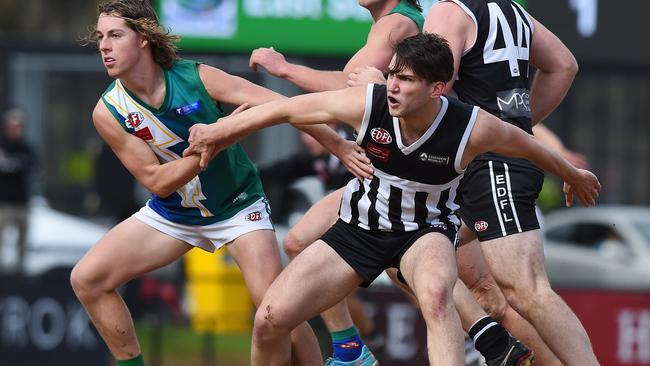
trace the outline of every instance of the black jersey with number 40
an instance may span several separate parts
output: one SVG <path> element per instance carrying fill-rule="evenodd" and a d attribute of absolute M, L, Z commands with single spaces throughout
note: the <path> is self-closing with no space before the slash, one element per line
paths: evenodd
<path fill-rule="evenodd" d="M 529 46 L 534 31 L 532 20 L 521 6 L 509 0 L 451 0 L 463 9 L 473 20 L 477 28 L 476 40 L 473 46 L 462 55 L 458 75 L 453 88 L 460 100 L 478 106 L 496 116 L 532 134 L 530 102 L 529 95 Z"/>

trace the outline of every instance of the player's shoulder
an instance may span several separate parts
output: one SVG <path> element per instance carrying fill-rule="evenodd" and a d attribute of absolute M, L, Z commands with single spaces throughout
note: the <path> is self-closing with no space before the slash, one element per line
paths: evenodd
<path fill-rule="evenodd" d="M 377 20 L 372 29 L 390 30 L 394 30 L 399 29 L 413 32 L 414 34 L 419 32 L 418 25 L 410 18 L 404 14 L 395 12 L 386 15 Z"/>
<path fill-rule="evenodd" d="M 448 19 L 447 23 L 454 23 L 451 21 L 458 21 L 471 20 L 472 14 L 470 16 L 471 10 L 462 4 L 454 1 L 440 1 L 432 6 L 427 14 L 426 21 L 428 23 L 443 19 Z"/>
<path fill-rule="evenodd" d="M 114 131 L 114 127 L 116 127 L 115 118 L 107 107 L 106 103 L 103 98 L 98 101 L 93 110 L 92 115 L 92 120 L 95 127 L 100 133 L 104 139 L 110 138 L 114 133 L 107 133 L 107 131 Z"/>
<path fill-rule="evenodd" d="M 220 69 L 212 66 L 201 63 L 197 64 L 198 74 L 202 84 L 210 91 L 211 87 L 218 86 L 226 83 L 231 77 L 231 75 Z"/>
<path fill-rule="evenodd" d="M 97 122 L 100 120 L 105 120 L 106 118 L 111 116 L 110 112 L 107 107 L 105 103 L 104 99 L 102 96 L 97 102 L 94 108 L 92 113 L 92 117 L 95 122 Z"/>

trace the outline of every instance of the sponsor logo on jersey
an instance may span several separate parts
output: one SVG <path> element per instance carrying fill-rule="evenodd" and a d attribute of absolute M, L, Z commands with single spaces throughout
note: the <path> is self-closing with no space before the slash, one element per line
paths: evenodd
<path fill-rule="evenodd" d="M 488 223 L 484 221 L 478 221 L 474 223 L 474 227 L 477 232 L 482 232 L 488 229 Z"/>
<path fill-rule="evenodd" d="M 190 114 L 200 109 L 201 107 L 201 102 L 202 101 L 199 100 L 187 105 L 179 107 L 174 110 L 176 115 L 181 116 L 185 116 Z"/>
<path fill-rule="evenodd" d="M 433 224 L 432 227 L 441 230 L 446 231 L 447 229 L 447 225 L 443 223 L 435 223 L 437 224 Z"/>
<path fill-rule="evenodd" d="M 259 211 L 256 211 L 246 214 L 245 219 L 247 221 L 258 221 L 262 219 L 262 213 Z"/>
<path fill-rule="evenodd" d="M 386 163 L 389 159 L 391 151 L 389 148 L 383 147 L 369 142 L 366 147 L 366 153 L 374 157 L 382 162 Z"/>
<path fill-rule="evenodd" d="M 248 194 L 246 192 L 241 192 L 232 202 L 233 204 L 240 203 L 238 202 L 244 201 L 248 198 Z"/>
<path fill-rule="evenodd" d="M 450 161 L 450 157 L 448 156 L 444 156 L 432 154 L 431 153 L 421 152 L 418 158 L 420 161 L 439 165 L 448 165 Z"/>
<path fill-rule="evenodd" d="M 505 91 L 497 92 L 496 97 L 497 106 L 501 112 L 502 117 L 507 118 L 516 118 L 520 117 L 531 118 L 530 100 L 529 91 L 523 88 L 514 89 Z"/>
<path fill-rule="evenodd" d="M 144 120 L 144 117 L 142 113 L 138 111 L 134 112 L 130 112 L 125 120 L 125 124 L 126 124 L 128 128 L 134 129 L 138 127 Z"/>
<path fill-rule="evenodd" d="M 148 141 L 153 140 L 153 137 L 151 132 L 148 127 L 145 127 L 141 129 L 134 132 L 134 135 L 142 139 L 143 140 Z"/>
<path fill-rule="evenodd" d="M 388 131 L 382 128 L 373 128 L 370 132 L 372 139 L 376 142 L 380 144 L 385 144 L 383 145 L 390 144 L 392 141 L 392 137 Z"/>

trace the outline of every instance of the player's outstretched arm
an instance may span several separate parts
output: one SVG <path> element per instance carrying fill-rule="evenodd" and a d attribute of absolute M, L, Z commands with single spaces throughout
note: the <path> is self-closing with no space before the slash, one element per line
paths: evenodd
<path fill-rule="evenodd" d="M 531 42 L 530 53 L 530 64 L 536 67 L 537 71 L 530 91 L 532 118 L 533 125 L 538 124 L 554 111 L 564 98 L 573 82 L 574 78 L 578 71 L 577 61 L 571 52 L 560 39 L 540 23 L 531 17 L 534 29 Z"/>
<path fill-rule="evenodd" d="M 514 126 L 503 121 L 480 109 L 473 129 L 468 140 L 461 164 L 464 168 L 476 155 L 486 152 L 493 152 L 512 157 L 528 159 L 542 169 L 558 176 L 565 181 L 566 202 L 568 206 L 572 205 L 574 195 L 587 207 L 595 205 L 601 186 L 596 176 L 589 171 L 576 168 L 560 155 L 547 147 L 533 136 Z"/>
<path fill-rule="evenodd" d="M 243 78 L 229 74 L 216 68 L 205 65 L 199 65 L 199 73 L 203 83 L 212 99 L 229 104 L 240 106 L 244 104 L 254 106 L 262 104 L 267 102 L 287 98 L 280 94 L 253 83 Z M 312 126 L 295 126 L 311 135 L 333 154 L 358 178 L 371 177 L 372 171 L 368 164 L 369 162 L 365 156 L 359 153 L 349 143 L 333 130 L 325 125 L 316 125 Z M 213 151 L 207 148 L 197 152 L 202 154 L 201 165 L 203 169 L 207 166 L 207 156 L 214 156 Z"/>
<path fill-rule="evenodd" d="M 252 52 L 249 62 L 249 66 L 256 71 L 260 66 L 267 70 L 270 74 L 287 80 L 301 88 L 309 92 L 313 92 L 342 89 L 346 86 L 347 77 L 345 73 L 338 71 L 317 70 L 306 66 L 288 62 L 282 54 L 276 51 L 272 48 L 258 48 Z"/>
<path fill-rule="evenodd" d="M 126 132 L 119 124 L 100 99 L 93 112 L 93 122 L 99 134 L 111 148 L 122 163 L 141 184 L 151 192 L 161 197 L 166 197 L 173 193 L 195 177 L 200 171 L 198 155 L 192 155 L 166 163 L 161 164 L 156 156 L 146 142 L 139 138 Z"/>
<path fill-rule="evenodd" d="M 360 67 L 372 66 L 386 72 L 393 54 L 393 44 L 407 37 L 418 33 L 417 25 L 412 21 L 398 14 L 391 14 L 381 18 L 372 27 L 365 45 L 353 55 L 346 65 L 343 71 L 333 71 L 317 70 L 309 67 L 288 62 L 283 55 L 272 48 L 260 48 L 253 51 L 248 64 L 254 71 L 260 65 L 273 75 L 287 80 L 309 92 L 316 92 L 341 89 L 347 86 L 348 74 Z"/>
<path fill-rule="evenodd" d="M 190 130 L 190 145 L 185 154 L 203 150 L 208 145 L 214 145 L 216 153 L 251 133 L 260 129 L 287 121 L 295 125 L 302 125 L 321 124 L 325 121 L 338 120 L 348 124 L 354 128 L 358 128 L 362 120 L 365 108 L 365 96 L 366 88 L 358 87 L 326 92 L 302 95 L 287 99 L 274 101 L 247 110 L 241 113 L 220 119 L 217 123 L 210 125 L 195 125 Z"/>

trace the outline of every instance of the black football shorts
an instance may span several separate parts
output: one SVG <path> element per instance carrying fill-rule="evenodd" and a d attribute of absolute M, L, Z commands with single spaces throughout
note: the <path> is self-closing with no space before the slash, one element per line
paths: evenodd
<path fill-rule="evenodd" d="M 446 236 L 454 247 L 458 245 L 457 234 L 458 226 L 451 224 L 437 224 L 418 230 L 406 232 L 389 232 L 369 231 L 347 223 L 340 219 L 320 238 L 336 251 L 338 255 L 348 263 L 363 279 L 362 287 L 366 287 L 387 268 L 398 268 L 402 255 L 421 237 L 432 232 L 438 232 Z"/>
<path fill-rule="evenodd" d="M 540 228 L 535 211 L 535 202 L 541 190 L 544 178 L 544 173 L 531 164 L 524 164 L 495 160 L 475 160 L 470 163 L 461 182 L 461 201 L 459 214 L 463 220 L 476 235 L 480 242 Z"/>

